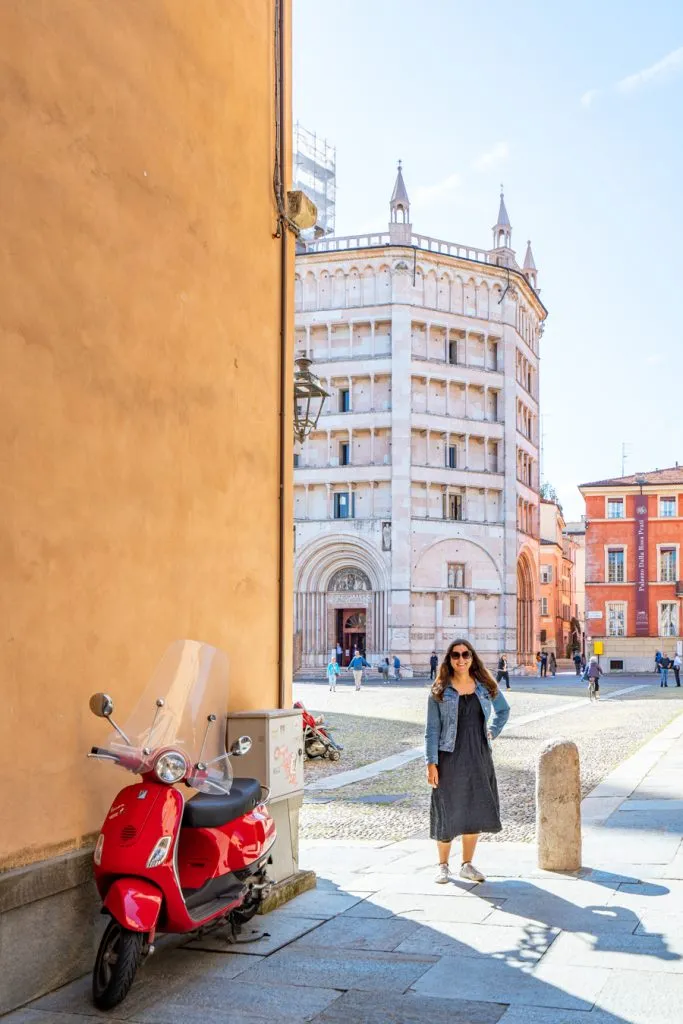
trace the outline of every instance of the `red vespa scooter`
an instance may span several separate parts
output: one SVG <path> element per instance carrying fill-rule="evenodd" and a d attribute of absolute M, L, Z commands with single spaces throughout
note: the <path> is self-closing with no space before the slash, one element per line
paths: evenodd
<path fill-rule="evenodd" d="M 153 951 L 157 933 L 202 933 L 225 924 L 237 929 L 254 915 L 270 885 L 264 873 L 277 832 L 258 779 L 233 778 L 229 759 L 244 754 L 252 747 L 250 737 L 242 737 L 226 752 L 228 676 L 226 655 L 212 646 L 191 641 L 178 641 L 169 647 L 134 712 L 121 728 L 112 720 L 113 701 L 103 692 L 92 696 L 89 707 L 98 717 L 106 717 L 114 728 L 106 747 L 93 747 L 90 756 L 113 763 L 143 777 L 141 781 L 121 790 L 111 805 L 94 850 L 95 880 L 103 902 L 103 912 L 111 917 L 100 944 L 93 973 L 93 1001 L 99 1009 L 110 1009 L 125 999 L 140 963 Z M 181 782 L 197 792 L 187 800 L 177 786 Z"/>

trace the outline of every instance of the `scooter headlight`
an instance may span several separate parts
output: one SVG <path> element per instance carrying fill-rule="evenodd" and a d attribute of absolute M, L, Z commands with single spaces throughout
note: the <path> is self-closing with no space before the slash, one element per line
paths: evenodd
<path fill-rule="evenodd" d="M 172 836 L 163 836 L 156 844 L 147 862 L 147 867 L 151 868 L 159 866 L 165 862 L 172 840 Z"/>
<path fill-rule="evenodd" d="M 154 764 L 154 771 L 158 779 L 162 782 L 169 784 L 177 783 L 184 777 L 187 771 L 187 761 L 181 752 L 171 750 L 160 754 L 157 758 Z"/>

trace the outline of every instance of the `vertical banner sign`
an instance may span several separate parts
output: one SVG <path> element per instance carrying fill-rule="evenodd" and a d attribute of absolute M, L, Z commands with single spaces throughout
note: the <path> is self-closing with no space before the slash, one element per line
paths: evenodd
<path fill-rule="evenodd" d="M 636 559 L 636 593 L 635 602 L 636 616 L 635 631 L 637 636 L 649 636 L 648 565 L 648 512 L 647 499 L 639 495 L 636 499 L 635 508 L 635 537 Z"/>

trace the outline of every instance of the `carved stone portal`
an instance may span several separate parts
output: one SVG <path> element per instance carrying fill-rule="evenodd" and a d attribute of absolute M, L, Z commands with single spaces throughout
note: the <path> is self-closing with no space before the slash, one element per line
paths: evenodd
<path fill-rule="evenodd" d="M 367 575 L 360 570 L 346 568 L 335 572 L 330 581 L 328 587 L 328 591 L 341 591 L 346 592 L 369 591 L 372 589 L 370 581 Z"/>

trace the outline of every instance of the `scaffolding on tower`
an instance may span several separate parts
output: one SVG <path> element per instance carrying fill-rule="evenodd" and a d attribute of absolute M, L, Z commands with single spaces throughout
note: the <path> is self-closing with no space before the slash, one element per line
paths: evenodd
<path fill-rule="evenodd" d="M 335 225 L 336 173 L 336 148 L 296 122 L 294 127 L 293 150 L 293 180 L 294 188 L 302 191 L 316 204 L 318 217 L 315 227 L 301 233 L 306 238 L 317 238 L 334 234 Z"/>

